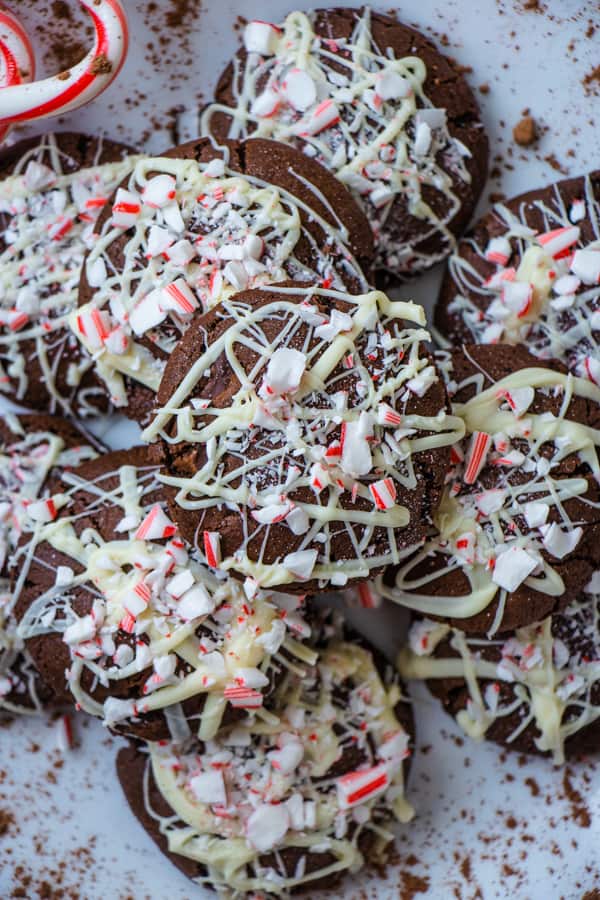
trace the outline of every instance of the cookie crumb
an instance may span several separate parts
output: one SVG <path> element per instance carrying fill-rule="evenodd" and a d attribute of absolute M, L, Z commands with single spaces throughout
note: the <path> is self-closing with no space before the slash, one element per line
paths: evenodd
<path fill-rule="evenodd" d="M 513 129 L 513 140 L 520 146 L 531 146 L 538 138 L 537 127 L 535 119 L 532 116 L 526 115 L 518 122 Z"/>
<path fill-rule="evenodd" d="M 600 65 L 596 65 L 590 72 L 586 74 L 582 81 L 585 93 L 588 95 L 598 95 L 600 92 Z"/>
<path fill-rule="evenodd" d="M 113 67 L 111 61 L 107 58 L 105 54 L 99 54 L 94 59 L 90 68 L 91 73 L 95 75 L 108 74 L 111 72 Z"/>

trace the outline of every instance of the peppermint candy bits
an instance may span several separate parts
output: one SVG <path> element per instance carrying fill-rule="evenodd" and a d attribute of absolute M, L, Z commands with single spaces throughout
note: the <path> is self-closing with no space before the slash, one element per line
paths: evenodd
<path fill-rule="evenodd" d="M 443 386 L 421 343 L 425 338 L 423 311 L 412 304 L 394 303 L 380 292 L 354 296 L 328 288 L 288 283 L 235 294 L 207 313 L 196 317 L 169 359 L 157 400 L 162 409 L 144 433 L 147 440 L 157 439 L 166 480 L 176 491 L 171 513 L 186 539 L 195 544 L 208 562 L 216 557 L 213 535 L 219 535 L 220 569 L 238 574 L 252 588 L 278 588 L 301 593 L 362 580 L 399 558 L 407 543 L 418 542 L 426 533 L 430 494 L 437 496 L 453 436 L 462 433 L 462 423 L 446 414 Z"/>

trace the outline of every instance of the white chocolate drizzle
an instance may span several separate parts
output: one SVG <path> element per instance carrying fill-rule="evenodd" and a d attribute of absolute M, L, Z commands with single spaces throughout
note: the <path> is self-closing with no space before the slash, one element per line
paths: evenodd
<path fill-rule="evenodd" d="M 55 434 L 42 431 L 26 431 L 17 416 L 8 415 L 5 422 L 13 434 L 11 442 L 4 442 L 0 450 L 0 572 L 6 576 L 11 568 L 11 561 L 19 541 L 30 525 L 26 507 L 35 502 L 43 503 L 47 480 L 53 469 L 77 465 L 98 455 L 92 447 L 84 443 L 79 446 L 66 447 L 62 438 Z M 17 591 L 11 589 L 10 580 L 6 577 L 0 577 L 0 708 L 13 713 L 30 713 L 42 711 L 37 691 L 38 678 L 22 640 L 17 634 L 17 625 L 14 615 L 14 607 L 19 595 Z"/>
<path fill-rule="evenodd" d="M 402 697 L 398 682 L 379 673 L 369 652 L 362 647 L 333 640 L 322 650 L 316 667 L 302 679 L 290 676 L 277 692 L 278 725 L 270 726 L 252 719 L 224 732 L 201 748 L 193 745 L 150 744 L 144 786 L 145 808 L 167 839 L 169 852 L 197 861 L 207 872 L 197 880 L 236 897 L 256 890 L 286 898 L 292 889 L 309 885 L 313 880 L 361 868 L 365 863 L 359 847 L 362 834 L 372 832 L 371 862 L 394 837 L 387 828 L 393 819 L 407 823 L 414 814 L 404 794 L 403 762 L 409 754 L 409 737 L 394 712 Z M 357 768 L 336 777 L 326 776 L 333 765 L 344 760 L 344 753 L 358 751 L 363 757 Z M 174 814 L 165 818 L 152 809 L 149 788 L 149 774 Z M 289 847 L 299 848 L 299 860 L 294 872 L 287 872 L 279 853 Z M 327 852 L 332 861 L 321 863 L 312 871 L 311 856 Z"/>
<path fill-rule="evenodd" d="M 92 354 L 98 374 L 104 379 L 117 406 L 127 405 L 126 377 L 156 392 L 167 360 L 196 310 L 205 311 L 240 290 L 289 279 L 322 283 L 340 289 L 366 290 L 367 283 L 359 264 L 347 247 L 348 232 L 318 189 L 308 184 L 317 201 L 326 204 L 336 224 L 326 221 L 316 210 L 285 189 L 229 168 L 225 150 L 222 157 L 206 163 L 180 158 L 147 158 L 136 163 L 126 190 L 120 190 L 100 236 L 86 260 L 86 274 L 94 297 L 70 316 L 74 333 Z M 303 215 L 326 236 L 322 245 L 301 219 Z M 299 259 L 296 248 L 301 240 L 312 259 Z M 111 255 L 117 241 L 122 262 L 117 266 Z M 94 322 L 92 316 L 100 311 L 102 317 Z M 128 237 L 121 248 L 124 232 Z"/>
<path fill-rule="evenodd" d="M 520 204 L 516 211 L 498 203 L 494 208 L 494 218 L 502 227 L 502 233 L 483 247 L 472 238 L 463 242 L 468 251 L 475 254 L 482 263 L 495 263 L 495 269 L 487 278 L 458 251 L 449 259 L 449 274 L 455 289 L 455 295 L 448 306 L 448 314 L 460 316 L 476 343 L 525 343 L 532 354 L 542 359 L 559 358 L 575 374 L 600 384 L 600 197 L 595 194 L 592 179 L 587 175 L 582 180 L 582 197 L 568 204 L 563 195 L 560 182 L 552 186 L 548 198 Z M 532 205 L 536 214 L 542 216 L 544 231 L 538 234 L 530 225 Z M 585 243 L 581 235 L 581 223 L 585 219 L 593 232 L 592 240 Z"/>
<path fill-rule="evenodd" d="M 35 354 L 44 378 L 43 388 L 49 396 L 49 412 L 69 413 L 75 393 L 80 414 L 96 414 L 98 395 L 105 396 L 99 387 L 76 391 L 83 375 L 91 367 L 91 360 L 80 353 L 69 364 L 67 379 L 72 391 L 69 396 L 62 396 L 56 381 L 57 371 L 78 347 L 67 325 L 68 316 L 76 306 L 81 268 L 85 253 L 95 243 L 94 224 L 109 196 L 131 167 L 130 159 L 69 171 L 71 159 L 59 148 L 55 134 L 48 134 L 20 160 L 13 174 L 0 181 L 0 210 L 6 226 L 0 236 L 4 246 L 0 253 L 0 391 L 9 392 L 18 401 L 24 398 L 29 387 L 28 354 Z M 98 141 L 98 158 L 103 147 Z"/>
<path fill-rule="evenodd" d="M 600 598 L 582 594 L 581 599 L 559 614 L 537 624 L 518 629 L 514 634 L 493 640 L 470 637 L 458 630 L 426 620 L 419 620 L 412 625 L 408 645 L 400 651 L 398 666 L 401 676 L 410 679 L 464 679 L 469 695 L 466 705 L 456 716 L 459 725 L 473 738 L 482 739 L 499 720 L 516 716 L 518 723 L 506 739 L 509 745 L 528 730 L 532 730 L 535 745 L 540 752 L 551 754 L 555 764 L 563 764 L 565 757 L 565 742 L 582 732 L 600 717 Z M 456 655 L 436 650 L 442 640 L 449 641 L 449 647 Z M 507 697 L 499 690 L 502 684 L 511 686 Z"/>
<path fill-rule="evenodd" d="M 600 389 L 587 380 L 545 368 L 523 368 L 492 384 L 463 404 L 453 404 L 453 410 L 465 423 L 467 439 L 454 449 L 454 463 L 435 522 L 437 530 L 414 556 L 400 565 L 391 588 L 379 580 L 378 588 L 386 597 L 419 612 L 461 619 L 479 614 L 497 599 L 497 612 L 489 633 L 501 630 L 506 600 L 521 584 L 558 599 L 566 589 L 555 563 L 572 553 L 584 536 L 586 522 L 572 521 L 564 505 L 574 498 L 594 510 L 594 523 L 600 519 L 600 507 L 589 497 L 591 484 L 600 477 L 599 451 L 600 431 L 568 417 L 570 402 L 579 396 L 600 405 Z M 428 587 L 455 571 L 464 575 L 470 585 L 466 593 L 454 596 L 428 591 Z M 560 399 L 560 414 L 529 412 L 536 393 Z M 556 476 L 554 470 L 571 457 L 580 474 Z M 441 561 L 424 573 L 422 567 L 433 556 Z M 478 446 L 484 453 L 477 469 Z M 473 379 L 481 388 L 482 374 Z M 490 488 L 490 473 L 495 471 L 493 484 Z"/>
<path fill-rule="evenodd" d="M 443 405 L 432 416 L 406 411 L 408 403 L 425 396 L 438 377 L 422 345 L 428 339 L 422 307 L 392 300 L 377 290 L 358 296 L 299 285 L 295 287 L 272 286 L 264 289 L 269 298 L 262 306 L 247 304 L 241 294 L 223 302 L 221 314 L 228 325 L 213 342 L 207 342 L 168 402 L 144 433 L 145 441 L 160 437 L 169 444 L 203 445 L 207 458 L 190 478 L 171 472 L 160 478 L 178 490 L 176 501 L 184 510 L 198 510 L 197 545 L 202 545 L 203 511 L 216 507 L 235 511 L 241 518 L 250 517 L 240 548 L 220 560 L 220 569 L 240 572 L 262 588 L 311 580 L 343 586 L 350 578 L 366 578 L 373 569 L 399 561 L 406 549 L 402 542 L 402 531 L 421 510 L 411 511 L 396 501 L 397 488 L 415 489 L 419 475 L 413 460 L 419 452 L 447 446 L 464 434 L 461 420 L 446 413 Z M 223 355 L 240 386 L 224 409 L 199 399 L 199 385 Z M 294 552 L 269 564 L 262 560 L 273 526 L 283 522 L 296 542 Z M 352 549 L 344 560 L 332 560 L 331 543 L 342 528 Z M 260 558 L 251 558 L 246 549 L 250 539 L 259 535 L 262 539 Z M 385 547 L 377 552 L 372 544 L 379 529 L 386 529 Z M 240 349 L 252 353 L 251 371 L 246 371 L 239 357 Z M 279 323 L 277 337 L 269 340 L 267 324 Z M 352 507 L 357 497 L 369 502 L 369 507 Z M 224 460 L 236 461 L 225 475 Z M 333 312 L 318 310 L 319 300 Z M 307 488 L 314 493 L 314 500 L 306 500 Z"/>
<path fill-rule="evenodd" d="M 315 13 L 291 12 L 280 27 L 251 21 L 246 32 L 246 59 L 234 58 L 232 84 L 235 105 L 231 108 L 218 102 L 207 106 L 201 117 L 201 133 L 211 133 L 211 119 L 221 113 L 230 118 L 229 137 L 259 136 L 292 144 L 325 165 L 349 188 L 369 218 L 378 246 L 377 266 L 392 271 L 417 272 L 446 257 L 456 244 L 449 225 L 461 206 L 453 182 L 472 182 L 466 162 L 471 152 L 449 132 L 445 109 L 436 109 L 424 91 L 427 69 L 419 57 L 394 58 L 389 47 L 378 47 L 371 31 L 371 11 L 366 7 L 354 12 L 355 24 L 350 38 L 318 35 L 314 29 Z M 418 239 L 401 241 L 389 228 L 399 197 L 406 206 L 405 216 L 422 220 L 428 226 Z M 248 31 L 258 25 L 272 28 L 273 39 L 258 53 Z M 435 237 L 442 242 L 440 251 L 423 251 L 417 244 Z M 423 189 L 435 191 L 443 210 L 436 214 Z"/>
<path fill-rule="evenodd" d="M 293 638 L 311 633 L 300 614 L 261 594 L 249 602 L 240 584 L 215 577 L 190 554 L 160 505 L 149 501 L 159 489 L 156 467 L 121 466 L 118 470 L 104 472 L 91 482 L 76 472 L 63 472 L 64 493 L 55 498 L 64 515 L 36 527 L 30 542 L 17 559 L 22 581 L 26 581 L 30 564 L 48 567 L 37 547 L 45 543 L 73 560 L 73 567 L 58 567 L 52 586 L 35 598 L 19 623 L 18 633 L 22 641 L 37 635 L 61 634 L 72 655 L 66 681 L 77 707 L 104 720 L 105 724 L 126 727 L 146 714 L 163 711 L 174 738 L 195 730 L 204 740 L 216 733 L 229 702 L 239 708 L 251 708 L 268 722 L 273 718 L 262 707 L 264 689 L 269 685 L 272 673 L 287 667 L 302 672 L 304 664 L 314 662 L 314 654 Z M 116 508 L 123 514 L 113 540 L 105 540 L 96 527 L 77 528 L 78 519 L 99 517 Z M 199 715 L 186 719 L 180 705 L 187 700 L 202 695 L 206 698 Z M 141 687 L 134 687 L 124 700 L 120 685 L 144 672 L 148 675 Z M 82 615 L 75 607 L 84 599 L 89 601 L 89 611 Z M 103 703 L 94 696 L 98 685 L 109 695 Z M 86 507 L 80 508 L 82 491 L 93 496 Z"/>

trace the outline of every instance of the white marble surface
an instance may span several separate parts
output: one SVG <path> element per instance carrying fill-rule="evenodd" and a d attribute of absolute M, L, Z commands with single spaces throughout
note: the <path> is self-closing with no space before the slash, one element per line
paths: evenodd
<path fill-rule="evenodd" d="M 462 742 L 454 725 L 421 690 L 417 707 L 418 740 L 409 792 L 418 815 L 412 824 L 398 830 L 398 863 L 390 866 L 387 879 L 351 880 L 346 896 L 391 900 L 419 890 L 418 898 L 517 898 L 523 900 L 576 899 L 600 885 L 600 770 L 590 762 L 573 765 L 569 779 L 584 798 L 591 819 L 586 828 L 567 795 L 564 773 L 539 760 L 520 764 L 513 755 L 503 759 L 495 747 Z M 544 13 L 524 12 L 521 0 L 458 0 L 444 4 L 427 0 L 408 0 L 398 5 L 400 17 L 428 32 L 448 35 L 448 52 L 474 71 L 467 76 L 473 85 L 490 84 L 489 94 L 479 95 L 492 146 L 513 168 L 500 164 L 501 174 L 486 190 L 511 193 L 551 182 L 558 174 L 543 158 L 551 154 L 574 175 L 598 164 L 598 140 L 593 121 L 600 118 L 600 97 L 586 95 L 581 80 L 599 60 L 600 12 L 596 4 L 571 0 L 547 0 Z M 211 896 L 188 882 L 160 855 L 129 813 L 113 773 L 117 745 L 97 723 L 75 716 L 76 748 L 66 753 L 57 750 L 57 727 L 43 720 L 20 721 L 0 730 L 0 810 L 12 809 L 15 821 L 0 838 L 0 897 L 8 898 L 21 882 L 14 872 L 20 864 L 32 879 L 25 895 L 34 899 L 42 882 L 75 890 L 86 900 L 124 897 L 181 900 Z M 232 26 L 237 15 L 257 15 L 257 7 L 241 0 L 204 0 L 202 11 L 190 18 L 186 42 L 174 38 L 155 61 L 145 58 L 145 47 L 157 37 L 148 27 L 147 1 L 125 0 L 132 24 L 133 49 L 119 81 L 94 104 L 60 121 L 57 127 L 87 130 L 137 143 L 151 131 L 146 147 L 156 152 L 171 142 L 162 113 L 178 104 L 188 109 L 182 120 L 192 136 L 197 94 L 206 96 L 236 41 Z M 353 613 L 360 625 L 389 653 L 393 653 L 404 628 L 399 609 Z M 536 148 L 507 155 L 512 129 L 526 107 L 547 130 Z M 51 4 L 42 0 L 7 0 L 31 28 L 44 22 Z M 112 447 L 134 442 L 136 427 L 111 420 L 96 427 Z M 440 273 L 433 273 L 402 292 L 430 306 Z M 259 17 L 279 19 L 290 9 L 290 3 L 262 0 Z M 159 29 L 171 7 L 170 0 L 157 0 L 153 21 Z M 38 59 L 50 61 L 43 36 L 37 36 Z M 594 40 L 584 36 L 591 18 L 599 28 Z M 126 97 L 135 99 L 134 108 L 125 110 Z"/>

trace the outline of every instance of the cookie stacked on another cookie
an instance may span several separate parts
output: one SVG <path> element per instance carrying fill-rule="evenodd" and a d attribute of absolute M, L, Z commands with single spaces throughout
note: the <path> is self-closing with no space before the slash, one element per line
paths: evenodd
<path fill-rule="evenodd" d="M 159 412 L 144 433 L 145 440 L 157 439 L 154 456 L 163 466 L 162 481 L 172 490 L 170 509 L 185 538 L 209 559 L 205 543 L 216 540 L 212 564 L 242 579 L 249 597 L 259 588 L 314 593 L 368 579 L 399 560 L 424 538 L 438 505 L 449 460 L 449 447 L 464 434 L 461 420 L 448 414 L 445 388 L 424 344 L 428 340 L 423 309 L 415 304 L 395 301 L 376 291 L 354 296 L 322 287 L 288 282 L 234 295 L 203 316 L 197 316 L 169 359 L 158 395 Z"/>
<path fill-rule="evenodd" d="M 243 46 L 220 78 L 215 94 L 216 102 L 208 106 L 201 118 L 201 129 L 221 140 L 255 135 L 289 143 L 330 169 L 351 191 L 369 218 L 376 242 L 376 266 L 382 283 L 419 273 L 447 256 L 471 217 L 486 178 L 488 146 L 475 97 L 458 67 L 440 52 L 428 38 L 390 16 L 372 12 L 368 7 L 353 9 L 341 7 L 309 12 L 292 11 L 281 25 L 258 21 L 249 22 L 244 31 Z"/>
<path fill-rule="evenodd" d="M 265 140 L 231 141 L 219 149 L 206 137 L 169 151 L 163 156 L 140 159 L 98 221 L 99 238 L 84 261 L 78 309 L 71 317 L 72 330 L 94 359 L 95 370 L 118 407 L 138 422 L 146 422 L 155 406 L 155 396 L 167 361 L 192 319 L 238 291 L 292 278 L 360 294 L 367 289 L 374 250 L 368 222 L 351 197 L 329 172 L 294 149 Z"/>
<path fill-rule="evenodd" d="M 67 320 L 77 303 L 78 287 L 84 255 L 94 242 L 95 222 L 111 194 L 133 164 L 126 147 L 112 141 L 69 132 L 26 139 L 0 152 L 0 345 L 0 391 L 8 398 L 26 407 L 50 414 L 58 413 L 85 416 L 108 412 L 111 400 L 95 372 L 91 357 L 82 348 L 68 327 Z"/>
<path fill-rule="evenodd" d="M 583 177 L 569 179 L 516 197 L 496 206 L 480 220 L 461 242 L 450 260 L 438 301 L 435 319 L 439 331 L 453 342 L 526 344 L 531 353 L 542 360 L 559 359 L 575 374 L 600 386 L 600 173 L 594 172 Z"/>
<path fill-rule="evenodd" d="M 141 748 L 133 746 L 120 752 L 117 765 L 121 785 L 136 817 L 162 850 L 186 875 L 198 882 L 241 895 L 284 896 L 303 890 L 333 888 L 344 874 L 386 861 L 386 849 L 393 837 L 389 829 L 394 820 L 407 823 L 414 814 L 405 796 L 405 784 L 414 733 L 411 708 L 402 698 L 400 686 L 391 669 L 355 635 L 348 635 L 338 624 L 320 637 L 318 661 L 301 675 L 290 672 L 276 690 L 274 706 L 280 721 L 270 726 L 252 718 L 232 728 L 224 729 L 215 740 L 202 744 L 154 744 Z"/>
<path fill-rule="evenodd" d="M 428 687 L 468 735 L 477 739 L 484 737 L 516 751 L 551 756 L 555 764 L 562 764 L 566 758 L 597 751 L 600 728 L 600 597 L 584 594 L 564 610 L 536 623 L 488 640 L 466 634 L 458 629 L 424 618 L 415 619 L 411 627 L 408 644 L 400 653 L 398 666 L 403 678 L 425 679 Z"/>
<path fill-rule="evenodd" d="M 0 422 L 0 710 L 11 713 L 40 711 L 53 697 L 49 687 L 40 679 L 29 653 L 18 633 L 15 612 L 22 585 L 18 576 L 11 585 L 11 571 L 19 543 L 36 523 L 48 520 L 53 514 L 52 489 L 56 478 L 65 470 L 80 465 L 84 460 L 94 458 L 101 447 L 88 435 L 84 434 L 64 419 L 41 415 L 5 415 L 4 421 Z"/>
<path fill-rule="evenodd" d="M 398 663 L 402 676 L 409 679 L 422 679 L 470 736 L 487 738 L 521 752 L 551 755 L 556 764 L 597 742 L 600 698 L 598 599 L 582 593 L 599 567 L 600 499 L 598 484 L 600 432 L 600 390 L 591 382 L 568 373 L 559 361 L 538 361 L 521 346 L 468 346 L 447 356 L 445 368 L 455 411 L 466 421 L 467 441 L 453 449 L 454 464 L 436 522 L 438 529 L 415 556 L 384 579 L 383 594 L 415 610 L 407 647 L 401 651 Z"/>
<path fill-rule="evenodd" d="M 598 447 L 600 443 L 600 389 L 588 380 L 571 375 L 558 361 L 539 361 L 521 346 L 468 346 L 451 354 L 450 373 L 453 411 L 465 421 L 466 439 L 452 450 L 454 463 L 436 519 L 437 530 L 415 555 L 383 579 L 383 594 L 407 606 L 473 634 L 501 633 L 534 623 L 574 602 L 600 563 L 600 500 Z"/>
<path fill-rule="evenodd" d="M 114 730 L 149 740 L 180 739 L 194 733 L 204 740 L 212 738 L 223 723 L 234 721 L 251 708 L 260 719 L 263 704 L 287 667 L 314 662 L 315 654 L 297 642 L 311 633 L 299 610 L 300 601 L 262 595 L 250 601 L 238 583 L 211 574 L 185 544 L 167 515 L 157 468 L 149 462 L 147 447 L 138 447 L 128 451 L 116 451 L 62 473 L 55 483 L 54 517 L 44 517 L 21 544 L 11 561 L 22 583 L 16 608 L 19 634 L 42 677 L 60 699 L 98 717 Z"/>

